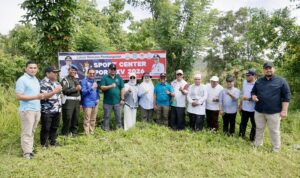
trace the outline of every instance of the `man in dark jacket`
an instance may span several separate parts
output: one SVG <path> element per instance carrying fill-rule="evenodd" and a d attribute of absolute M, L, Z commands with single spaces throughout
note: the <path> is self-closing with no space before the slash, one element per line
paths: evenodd
<path fill-rule="evenodd" d="M 291 94 L 288 84 L 285 79 L 274 75 L 275 69 L 273 63 L 267 61 L 263 66 L 264 77 L 257 80 L 251 92 L 252 100 L 256 102 L 255 109 L 255 120 L 256 126 L 255 147 L 262 146 L 265 127 L 267 124 L 269 128 L 272 146 L 273 146 L 272 151 L 277 152 L 280 150 L 281 141 L 280 140 L 280 120 L 287 116 L 288 108 L 289 103 Z"/>

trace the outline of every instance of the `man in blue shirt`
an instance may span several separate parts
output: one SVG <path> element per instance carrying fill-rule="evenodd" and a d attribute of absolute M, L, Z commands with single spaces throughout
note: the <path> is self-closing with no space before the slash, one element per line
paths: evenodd
<path fill-rule="evenodd" d="M 290 99 L 291 93 L 288 84 L 285 79 L 274 75 L 275 70 L 274 66 L 272 62 L 266 62 L 263 66 L 264 77 L 257 80 L 251 92 L 252 100 L 256 102 L 255 111 L 256 134 L 254 143 L 256 147 L 262 146 L 265 127 L 267 124 L 269 128 L 272 146 L 272 151 L 277 152 L 280 150 L 281 141 L 280 140 L 280 121 L 287 116 L 288 107 Z"/>
<path fill-rule="evenodd" d="M 44 99 L 44 95 L 40 93 L 40 85 L 38 79 L 35 77 L 38 71 L 38 68 L 36 63 L 32 61 L 28 61 L 26 64 L 25 71 L 24 75 L 19 78 L 16 83 L 16 97 L 20 104 L 19 110 L 19 114 L 21 121 L 22 130 L 21 131 L 21 145 L 23 152 L 23 157 L 26 159 L 33 159 L 33 150 L 34 136 L 35 130 L 39 122 L 40 118 L 40 109 L 41 111 L 40 99 Z"/>
<path fill-rule="evenodd" d="M 232 136 L 234 134 L 235 130 L 235 125 L 236 115 L 238 108 L 238 101 L 240 93 L 239 89 L 235 88 L 234 85 L 234 79 L 232 76 L 228 76 L 226 79 L 227 87 L 221 91 L 219 98 L 220 104 L 220 114 L 223 115 L 223 132 Z"/>
<path fill-rule="evenodd" d="M 252 127 L 250 133 L 250 141 L 254 141 L 255 135 L 255 129 L 256 129 L 254 117 L 254 111 L 255 103 L 256 102 L 252 101 L 251 94 L 252 89 L 255 83 L 255 81 L 256 71 L 253 69 L 249 69 L 246 74 L 246 80 L 243 81 L 242 92 L 242 97 L 240 101 L 239 112 L 240 110 L 241 116 L 241 121 L 240 125 L 239 136 L 243 137 L 244 139 L 249 117 L 251 122 Z"/>
<path fill-rule="evenodd" d="M 157 84 L 156 85 L 154 89 L 154 111 L 156 111 L 157 119 L 158 120 L 156 120 L 158 124 L 162 124 L 166 126 L 168 125 L 168 117 L 169 113 L 170 101 L 173 96 L 175 96 L 174 91 L 172 87 L 169 83 L 166 82 L 166 73 L 161 73 L 160 76 L 160 82 Z"/>
<path fill-rule="evenodd" d="M 81 81 L 82 100 L 82 104 L 84 112 L 84 128 L 85 134 L 93 134 L 95 129 L 96 124 L 96 120 L 98 109 L 98 105 L 100 97 L 97 82 L 95 81 L 95 77 L 96 73 L 94 69 L 91 68 L 87 70 L 88 77 L 87 77 Z"/>

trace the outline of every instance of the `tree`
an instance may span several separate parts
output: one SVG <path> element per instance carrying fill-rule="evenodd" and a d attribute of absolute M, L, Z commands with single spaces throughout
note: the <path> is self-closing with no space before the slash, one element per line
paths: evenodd
<path fill-rule="evenodd" d="M 154 37 L 159 47 L 167 51 L 168 66 L 167 70 L 168 75 L 174 76 L 175 70 L 180 68 L 186 71 L 187 76 L 192 72 L 191 68 L 195 60 L 199 60 L 199 54 L 203 49 L 203 47 L 209 44 L 208 40 L 206 37 L 210 31 L 212 22 L 215 17 L 215 11 L 210 12 L 208 8 L 210 4 L 210 0 L 205 0 L 201 1 L 197 0 L 187 0 L 183 1 L 177 0 L 173 2 L 166 0 L 146 0 L 142 1 L 128 0 L 127 2 L 133 5 L 139 5 L 147 8 L 153 13 Z"/>
<path fill-rule="evenodd" d="M 132 20 L 133 18 L 131 12 L 129 11 L 121 12 L 123 11 L 125 6 L 125 2 L 121 0 L 111 0 L 108 2 L 110 2 L 109 6 L 103 8 L 102 12 L 106 17 L 105 22 L 105 26 L 104 27 L 109 37 L 111 45 L 112 47 L 113 45 L 116 50 L 128 50 L 128 46 L 127 42 L 126 33 L 122 28 L 122 25 L 128 20 Z"/>
<path fill-rule="evenodd" d="M 50 0 L 25 0 L 21 5 L 22 8 L 26 10 L 26 14 L 24 15 L 25 21 L 23 22 L 34 22 L 39 40 L 38 39 L 37 53 L 39 57 L 40 61 L 44 61 L 44 63 L 57 63 L 57 53 L 63 51 L 71 51 L 72 34 L 74 31 L 74 22 L 75 18 L 74 14 L 77 8 L 77 1 L 75 0 L 62 1 Z"/>

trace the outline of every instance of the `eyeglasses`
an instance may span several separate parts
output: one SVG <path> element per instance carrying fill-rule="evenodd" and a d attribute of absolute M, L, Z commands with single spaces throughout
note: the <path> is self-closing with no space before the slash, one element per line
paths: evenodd
<path fill-rule="evenodd" d="M 95 75 L 95 73 L 89 73 L 89 75 Z"/>
<path fill-rule="evenodd" d="M 116 68 L 113 68 L 109 70 L 116 71 Z"/>
<path fill-rule="evenodd" d="M 147 76 L 144 76 L 145 79 L 149 79 L 151 77 Z"/>
<path fill-rule="evenodd" d="M 135 79 L 135 77 L 133 76 L 131 76 L 130 79 Z"/>
<path fill-rule="evenodd" d="M 179 76 L 183 76 L 182 75 L 181 73 L 179 73 L 175 75 Z"/>

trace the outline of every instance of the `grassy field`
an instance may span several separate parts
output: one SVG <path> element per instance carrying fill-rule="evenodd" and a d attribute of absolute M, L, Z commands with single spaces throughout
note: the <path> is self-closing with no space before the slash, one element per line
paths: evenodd
<path fill-rule="evenodd" d="M 0 127 L 0 177 L 114 177 L 300 177 L 300 151 L 298 147 L 300 144 L 300 112 L 294 111 L 289 113 L 289 117 L 282 122 L 282 149 L 280 153 L 272 153 L 268 133 L 265 139 L 265 143 L 263 147 L 258 149 L 253 148 L 248 140 L 244 140 L 236 136 L 232 137 L 223 136 L 222 132 L 216 132 L 204 131 L 195 133 L 189 130 L 175 132 L 167 128 L 152 124 L 138 123 L 136 127 L 126 132 L 122 130 L 108 132 L 104 132 L 98 127 L 94 136 L 87 136 L 81 135 L 75 138 L 69 138 L 59 137 L 58 140 L 62 146 L 57 148 L 42 149 L 39 145 L 38 131 L 36 134 L 36 155 L 34 160 L 25 160 L 21 157 L 20 138 L 20 125 L 17 114 L 17 104 L 13 96 L 13 90 L 0 90 Z M 236 131 L 238 128 L 239 119 L 237 120 Z"/>

